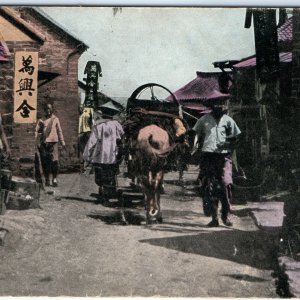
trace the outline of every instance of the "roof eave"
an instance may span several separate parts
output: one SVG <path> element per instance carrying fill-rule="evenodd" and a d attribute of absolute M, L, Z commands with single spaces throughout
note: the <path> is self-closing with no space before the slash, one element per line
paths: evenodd
<path fill-rule="evenodd" d="M 78 45 L 82 46 L 82 50 L 85 51 L 89 48 L 89 46 L 78 38 L 76 37 L 65 29 L 62 25 L 59 24 L 53 19 L 45 12 L 40 9 L 41 8 L 35 7 L 34 7 L 29 8 L 41 18 L 44 19 L 57 29 L 64 35 L 77 44 L 80 44 Z"/>
<path fill-rule="evenodd" d="M 18 26 L 25 30 L 28 34 L 34 37 L 40 42 L 44 43 L 46 41 L 46 37 L 39 32 L 32 26 L 25 21 L 20 18 L 11 8 L 1 6 L 0 9 L 0 14 L 12 21 Z"/>

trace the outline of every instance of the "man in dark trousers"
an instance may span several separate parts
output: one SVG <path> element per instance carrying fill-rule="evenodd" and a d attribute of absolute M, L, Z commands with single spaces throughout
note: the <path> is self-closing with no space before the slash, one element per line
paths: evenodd
<path fill-rule="evenodd" d="M 99 199 L 98 203 L 102 203 L 108 200 L 110 195 L 114 193 L 116 189 L 116 175 L 118 171 L 119 164 L 118 164 L 121 154 L 122 139 L 124 132 L 122 126 L 118 121 L 113 119 L 113 116 L 119 111 L 112 107 L 101 108 L 102 114 L 102 119 L 96 121 L 96 123 L 93 127 L 91 134 L 84 151 L 83 157 L 86 162 L 93 165 L 95 172 L 95 182 L 99 187 Z"/>
<path fill-rule="evenodd" d="M 233 225 L 229 218 L 231 199 L 232 201 L 232 162 L 231 155 L 238 136 L 241 132 L 234 120 L 226 114 L 228 109 L 228 98 L 225 97 L 206 101 L 214 101 L 210 104 L 212 112 L 200 118 L 195 125 L 193 129 L 196 133 L 194 147 L 198 144 L 201 146 L 200 175 L 202 181 L 203 195 L 203 206 L 205 215 L 212 217 L 212 221 L 207 226 L 212 227 L 219 226 L 218 213 L 218 198 L 212 196 L 217 181 L 220 185 L 220 198 L 222 206 L 221 218 L 225 226 L 231 226 Z"/>
<path fill-rule="evenodd" d="M 65 152 L 66 147 L 61 127 L 60 122 L 57 116 L 53 114 L 54 108 L 52 103 L 44 103 L 44 112 L 45 116 L 38 120 L 36 127 L 36 133 L 35 131 L 36 141 L 40 154 L 41 162 L 45 178 L 45 185 L 50 187 L 50 176 L 52 173 L 52 184 L 55 188 L 58 185 L 57 178 L 59 170 L 59 154 L 58 143 L 60 142 Z"/>

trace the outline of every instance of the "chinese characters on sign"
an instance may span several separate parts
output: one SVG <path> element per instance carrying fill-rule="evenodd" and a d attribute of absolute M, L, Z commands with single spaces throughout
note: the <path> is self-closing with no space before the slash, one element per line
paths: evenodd
<path fill-rule="evenodd" d="M 14 87 L 14 123 L 36 123 L 37 94 L 38 56 L 38 52 L 23 52 L 16 52 L 15 55 Z"/>
<path fill-rule="evenodd" d="M 84 73 L 84 74 L 88 74 L 86 79 L 84 79 L 86 82 L 86 94 L 85 99 L 84 106 L 87 107 L 95 108 L 97 105 L 97 101 L 98 81 L 99 77 L 102 77 L 102 72 L 101 67 L 99 62 L 95 61 L 88 61 L 85 68 Z"/>

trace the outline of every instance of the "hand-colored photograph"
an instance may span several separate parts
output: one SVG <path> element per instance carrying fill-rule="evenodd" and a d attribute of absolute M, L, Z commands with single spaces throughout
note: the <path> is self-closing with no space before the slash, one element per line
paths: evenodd
<path fill-rule="evenodd" d="M 63 6 L 0 6 L 0 297 L 14 296 L 47 297 L 174 297 L 286 298 L 300 297 L 300 103 L 300 8 L 163 7 Z"/>

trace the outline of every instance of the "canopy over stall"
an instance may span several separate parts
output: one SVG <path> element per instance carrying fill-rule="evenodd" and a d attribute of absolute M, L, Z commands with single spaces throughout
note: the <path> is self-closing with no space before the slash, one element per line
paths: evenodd
<path fill-rule="evenodd" d="M 192 123 L 202 115 L 210 112 L 209 105 L 211 102 L 221 98 L 225 98 L 230 97 L 230 93 L 221 92 L 221 90 L 227 90 L 231 87 L 231 82 L 229 79 L 227 74 L 222 72 L 197 72 L 197 77 L 187 84 L 173 93 L 180 104 L 182 108 L 184 115 L 185 119 L 187 119 L 188 123 Z M 168 97 L 167 100 L 172 102 L 172 97 Z"/>

